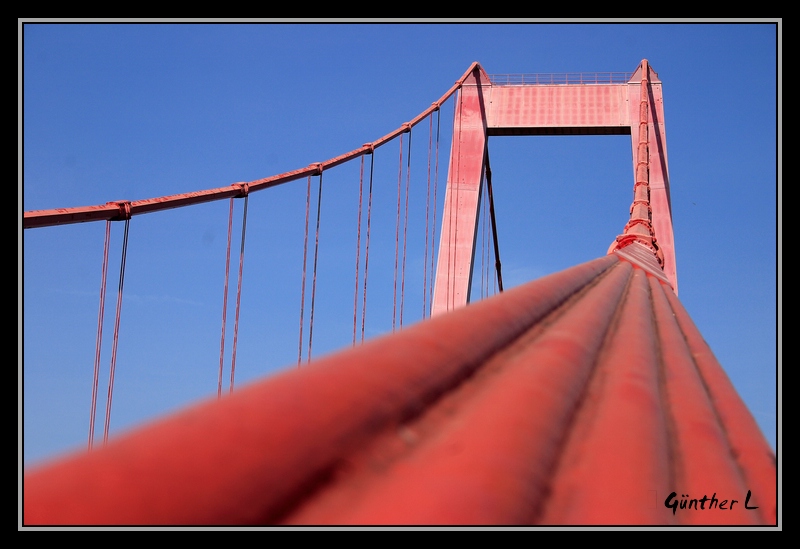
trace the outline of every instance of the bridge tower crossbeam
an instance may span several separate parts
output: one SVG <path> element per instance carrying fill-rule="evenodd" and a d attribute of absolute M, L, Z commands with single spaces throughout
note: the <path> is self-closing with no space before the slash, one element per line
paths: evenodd
<path fill-rule="evenodd" d="M 657 74 L 644 59 L 628 79 L 620 79 L 610 72 L 591 76 L 560 78 L 535 78 L 528 75 L 524 78 L 492 78 L 477 63 L 461 87 L 456 100 L 451 151 L 433 299 L 432 316 L 467 304 L 470 300 L 471 276 L 475 250 L 478 213 L 488 158 L 488 140 L 490 136 L 525 135 L 631 135 L 634 180 L 642 164 L 647 165 L 652 229 L 657 238 L 657 245 L 663 258 L 663 271 L 677 295 L 678 285 L 670 199 L 662 84 Z M 646 80 L 646 124 L 642 124 L 642 80 Z M 647 151 L 647 159 L 639 159 L 641 149 Z M 641 147 L 640 136 L 644 131 L 645 150 Z"/>

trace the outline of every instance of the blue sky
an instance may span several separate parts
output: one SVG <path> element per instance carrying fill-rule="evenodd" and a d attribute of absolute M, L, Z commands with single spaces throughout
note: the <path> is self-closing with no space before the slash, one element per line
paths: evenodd
<path fill-rule="evenodd" d="M 225 186 L 278 174 L 337 156 L 386 135 L 430 106 L 477 60 L 489 74 L 633 71 L 644 57 L 662 79 L 679 296 L 774 448 L 777 441 L 779 157 L 778 120 L 779 28 L 774 20 L 745 22 L 603 23 L 483 23 L 25 24 L 20 31 L 20 217 L 22 211 L 101 204 L 114 200 L 136 200 Z M 224 201 L 133 217 L 130 226 L 111 419 L 111 436 L 217 393 L 229 201 Z M 508 287 L 602 256 L 624 226 L 632 199 L 633 174 L 630 136 L 527 136 L 489 138 L 503 279 Z M 105 222 L 20 230 L 21 432 L 25 465 L 87 446 Z M 250 195 L 236 364 L 236 386 L 297 364 L 306 191 L 306 179 Z M 324 173 L 313 349 L 315 357 L 352 344 L 359 167 L 356 160 Z M 399 142 L 395 140 L 376 151 L 366 334 L 370 337 L 391 332 Z M 429 137 L 434 151 L 439 123 L 439 219 L 454 111 L 452 98 L 433 119 L 433 136 L 427 120 L 413 129 L 404 324 L 420 320 L 423 306 L 425 207 Z M 123 227 L 113 223 L 95 437 L 102 440 Z M 243 200 L 236 200 L 227 319 L 224 391 L 229 383 Z M 310 284 L 307 290 L 304 334 L 308 335 Z M 312 232 L 318 190 L 312 179 Z M 408 151 L 405 141 L 402 179 L 405 186 Z M 362 231 L 361 280 L 363 285 L 364 235 Z M 480 298 L 478 275 L 472 298 Z"/>

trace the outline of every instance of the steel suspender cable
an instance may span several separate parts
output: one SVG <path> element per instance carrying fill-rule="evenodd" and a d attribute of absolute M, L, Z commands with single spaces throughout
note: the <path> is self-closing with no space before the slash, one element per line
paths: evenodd
<path fill-rule="evenodd" d="M 480 264 L 479 268 L 481 272 L 481 276 L 479 289 L 481 298 L 483 298 L 484 280 L 484 257 L 485 249 L 484 245 L 483 216 L 481 210 L 483 207 L 484 201 L 482 197 L 483 189 L 483 183 L 482 179 L 479 188 L 478 208 L 476 208 L 475 229 L 475 237 L 472 267 L 472 278 L 474 278 L 474 268 L 479 265 L 476 260 L 477 253 L 480 252 Z M 473 282 L 470 286 L 470 296 L 472 291 Z"/>
<path fill-rule="evenodd" d="M 399 248 L 399 237 L 400 221 L 401 205 L 402 173 L 402 163 L 403 137 L 401 133 L 399 141 L 400 145 L 398 173 L 397 213 L 396 228 L 396 243 L 395 256 L 394 279 L 393 303 L 392 331 L 394 332 L 396 328 L 396 319 L 397 279 Z"/>
<path fill-rule="evenodd" d="M 362 220 L 363 177 L 364 167 L 364 157 L 362 154 L 361 159 L 359 185 L 359 193 L 357 219 L 357 242 L 356 259 L 355 278 L 354 301 L 353 347 L 356 343 L 357 327 L 357 307 L 359 283 L 360 251 L 361 228 Z"/>
<path fill-rule="evenodd" d="M 481 189 L 481 202 L 482 206 L 481 219 L 481 228 L 482 232 L 481 241 L 481 298 L 488 297 L 488 286 L 487 282 L 489 278 L 487 269 L 488 261 L 487 228 L 487 224 L 486 220 L 487 216 L 487 200 L 485 196 L 486 192 L 486 187 L 485 182 Z"/>
<path fill-rule="evenodd" d="M 490 257 L 491 253 L 491 243 L 489 242 L 490 220 L 489 214 L 488 183 L 484 182 L 485 184 L 483 200 L 484 204 L 483 212 L 484 220 L 485 248 L 485 258 L 484 260 L 486 276 L 486 297 L 491 296 L 490 289 L 492 276 L 491 271 Z"/>
<path fill-rule="evenodd" d="M 128 217 L 125 221 L 123 244 L 121 260 L 120 274 L 117 299 L 115 325 L 113 340 L 109 382 L 104 431 L 104 444 L 107 442 L 110 423 L 110 417 L 112 402 L 113 388 L 118 341 L 120 319 L 122 302 L 124 277 L 130 218 Z"/>
<path fill-rule="evenodd" d="M 449 184 L 451 175 L 450 171 L 448 171 L 448 180 L 446 186 L 445 202 L 449 201 L 447 209 L 448 215 L 447 224 L 448 222 L 447 243 L 444 243 L 444 237 L 440 243 L 440 246 L 447 245 L 447 274 L 446 297 L 445 310 L 449 311 L 450 307 L 450 283 L 452 242 L 453 218 L 453 201 L 454 187 Z M 449 168 L 452 171 L 452 158 L 456 158 L 455 162 L 459 162 L 453 149 L 456 147 L 456 138 L 457 134 L 454 134 L 451 146 L 451 164 Z M 456 120 L 458 103 L 454 101 L 454 120 Z M 443 219 L 443 226 L 445 222 Z"/>
<path fill-rule="evenodd" d="M 404 207 L 405 209 L 403 226 L 404 226 L 402 260 L 401 283 L 400 319 L 399 324 L 402 329 L 403 322 L 404 308 L 405 264 L 406 266 L 407 241 L 408 217 L 408 210 L 410 179 L 411 145 L 412 132 L 409 130 L 408 135 L 407 176 L 405 203 Z"/>
<path fill-rule="evenodd" d="M 501 264 L 499 254 L 498 238 L 497 231 L 495 210 L 494 206 L 491 175 L 491 171 L 489 163 L 489 159 L 488 146 L 486 152 L 486 173 L 487 189 L 489 200 L 489 206 L 492 229 L 495 257 L 496 275 L 497 273 L 496 281 L 499 288 L 499 292 L 503 293 L 503 286 L 501 268 Z"/>
<path fill-rule="evenodd" d="M 302 358 L 303 332 L 304 302 L 306 282 L 307 252 L 308 236 L 311 184 L 311 175 L 308 176 L 307 193 L 305 224 L 304 251 L 303 258 L 301 292 L 300 319 L 299 337 L 298 358 L 298 367 L 300 366 Z"/>
<path fill-rule="evenodd" d="M 459 122 L 458 139 L 458 151 L 455 157 L 456 161 L 455 179 L 451 188 L 451 194 L 450 201 L 451 209 L 449 217 L 450 221 L 450 231 L 448 235 L 448 292 L 447 311 L 455 307 L 455 285 L 457 258 L 457 246 L 458 214 L 460 194 L 460 158 L 461 134 L 463 110 L 462 111 L 463 99 L 463 87 L 459 91 L 459 99 L 458 103 L 454 103 L 454 111 L 458 106 L 458 118 Z M 455 195 L 455 231 L 453 231 L 453 195 Z M 452 249 L 452 256 L 453 266 L 451 279 L 450 258 L 450 252 Z"/>
<path fill-rule="evenodd" d="M 488 298 L 490 294 L 489 289 L 492 284 L 491 282 L 492 278 L 492 272 L 490 260 L 491 249 L 491 245 L 489 241 L 488 228 L 490 221 L 488 213 L 488 203 L 487 206 L 484 210 L 485 221 L 484 222 L 484 228 L 486 233 L 485 246 L 485 262 L 486 280 L 487 286 L 486 291 L 486 295 Z M 486 202 L 488 202 L 488 196 L 486 197 Z M 487 193 L 488 195 L 488 188 Z"/>
<path fill-rule="evenodd" d="M 96 408 L 99 379 L 99 373 L 104 312 L 104 302 L 105 300 L 110 236 L 111 221 L 108 219 L 106 223 L 102 272 L 98 318 L 98 324 L 96 340 L 96 352 L 95 357 L 91 407 L 88 443 L 88 449 L 92 449 L 95 428 Z"/>
<path fill-rule="evenodd" d="M 246 225 L 249 195 L 245 194 L 243 214 L 242 232 L 239 262 L 239 266 L 237 290 L 234 331 L 234 336 L 232 352 L 230 389 L 229 390 L 232 394 L 234 386 L 234 376 L 236 357 L 238 334 L 239 316 L 240 308 L 243 268 L 245 244 Z M 245 188 L 244 193 L 248 192 Z"/>
<path fill-rule="evenodd" d="M 480 201 L 481 207 L 480 219 L 481 225 L 481 298 L 485 297 L 489 293 L 484 294 L 484 290 L 486 290 L 488 285 L 486 282 L 488 278 L 486 271 L 486 197 L 483 195 L 486 194 L 486 182 L 482 180 Z"/>
<path fill-rule="evenodd" d="M 428 310 L 429 314 L 432 308 L 434 284 L 435 260 L 435 240 L 437 223 L 436 222 L 436 217 L 438 206 L 438 182 L 439 160 L 440 128 L 440 116 L 441 110 L 437 108 L 437 123 L 436 150 L 434 172 L 433 216 L 433 227 L 431 245 L 430 283 L 429 292 L 431 306 Z"/>
<path fill-rule="evenodd" d="M 218 398 L 221 397 L 223 373 L 225 339 L 226 321 L 229 277 L 231 238 L 232 232 L 232 224 L 234 204 L 234 199 L 231 197 L 229 210 L 228 233 L 226 257 L 223 304 L 221 337 L 218 384 Z"/>
<path fill-rule="evenodd" d="M 490 255 L 492 251 L 492 242 L 488 241 L 491 237 L 487 234 L 486 249 L 486 297 L 489 297 L 489 282 L 492 278 L 492 268 Z M 486 187 L 486 221 L 487 233 L 491 230 L 491 224 L 492 220 L 490 212 L 489 191 L 489 185 L 487 182 Z"/>
<path fill-rule="evenodd" d="M 422 319 L 426 319 L 427 297 L 427 260 L 429 233 L 429 217 L 431 194 L 431 166 L 432 144 L 432 112 L 429 116 L 429 143 L 428 152 L 427 175 L 426 200 L 425 233 L 425 241 L 423 263 L 423 302 Z"/>
<path fill-rule="evenodd" d="M 319 241 L 322 188 L 322 172 L 320 166 L 319 181 L 319 185 L 317 211 L 315 248 L 312 285 L 311 306 L 310 311 L 308 352 L 307 361 L 310 362 L 312 349 L 313 326 L 315 307 L 315 297 L 317 272 Z"/>
<path fill-rule="evenodd" d="M 372 192 L 373 184 L 374 162 L 374 149 L 371 154 L 370 177 L 368 199 L 367 230 L 366 236 L 365 251 L 364 287 L 362 306 L 361 342 L 363 342 L 365 337 L 365 320 L 366 314 L 367 292 L 368 263 L 369 257 L 370 232 L 371 220 Z"/>

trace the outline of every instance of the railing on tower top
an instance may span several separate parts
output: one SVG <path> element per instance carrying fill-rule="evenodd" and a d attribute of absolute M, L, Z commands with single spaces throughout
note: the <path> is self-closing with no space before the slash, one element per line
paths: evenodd
<path fill-rule="evenodd" d="M 534 84 L 543 85 L 586 84 L 616 84 L 627 83 L 632 77 L 634 73 L 626 72 L 583 72 L 579 73 L 546 73 L 524 74 L 499 74 L 489 75 L 490 80 L 493 85 L 529 85 Z"/>

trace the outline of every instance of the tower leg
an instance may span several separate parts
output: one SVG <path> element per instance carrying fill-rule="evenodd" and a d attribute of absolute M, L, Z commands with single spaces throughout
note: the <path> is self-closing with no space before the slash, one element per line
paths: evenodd
<path fill-rule="evenodd" d="M 431 316 L 466 305 L 469 301 L 476 237 L 478 212 L 485 166 L 484 162 L 487 142 L 486 103 L 490 85 L 483 71 L 477 70 L 464 82 L 457 99 L 449 168 L 444 204 L 439 251 L 432 303 Z"/>

